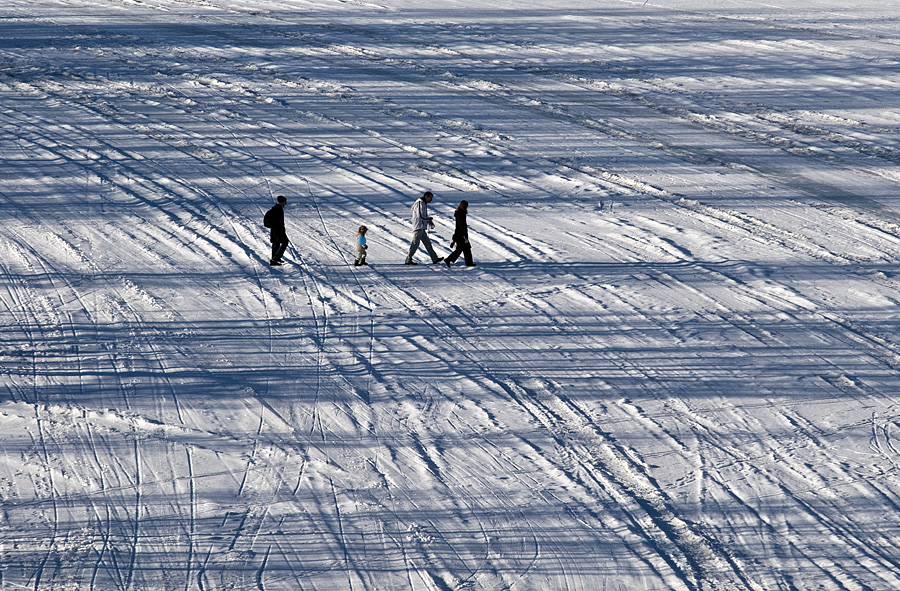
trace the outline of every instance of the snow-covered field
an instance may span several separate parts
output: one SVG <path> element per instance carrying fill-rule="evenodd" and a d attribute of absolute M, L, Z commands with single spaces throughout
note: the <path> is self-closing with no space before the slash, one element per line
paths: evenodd
<path fill-rule="evenodd" d="M 515 0 L 2 0 L 0 24 L 0 588 L 44 590 L 709 590 L 900 590 L 900 270 L 900 3 L 787 0 Z M 411 202 L 431 189 L 439 254 L 447 254 L 456 204 L 466 198 L 476 267 L 404 266 Z M 278 194 L 287 195 L 288 265 L 272 270 L 262 215 Z M 368 225 L 370 268 L 352 268 L 355 227 Z"/>

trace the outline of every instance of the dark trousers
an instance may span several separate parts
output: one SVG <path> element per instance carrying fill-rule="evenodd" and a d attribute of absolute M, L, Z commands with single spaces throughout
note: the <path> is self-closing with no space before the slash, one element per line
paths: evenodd
<path fill-rule="evenodd" d="M 466 265 L 470 266 L 474 264 L 472 255 L 471 246 L 467 241 L 462 243 L 457 243 L 455 250 L 445 259 L 447 263 L 451 264 L 457 260 L 460 254 L 463 254 Z"/>
<path fill-rule="evenodd" d="M 272 242 L 272 261 L 280 261 L 289 243 L 287 240 L 283 242 Z"/>

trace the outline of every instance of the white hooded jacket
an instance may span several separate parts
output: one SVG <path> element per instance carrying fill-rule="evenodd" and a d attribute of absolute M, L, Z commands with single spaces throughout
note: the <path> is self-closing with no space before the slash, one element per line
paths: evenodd
<path fill-rule="evenodd" d="M 419 198 L 412 206 L 411 211 L 411 220 L 414 231 L 423 230 L 427 229 L 432 223 L 432 218 L 428 216 L 427 203 L 423 198 Z"/>

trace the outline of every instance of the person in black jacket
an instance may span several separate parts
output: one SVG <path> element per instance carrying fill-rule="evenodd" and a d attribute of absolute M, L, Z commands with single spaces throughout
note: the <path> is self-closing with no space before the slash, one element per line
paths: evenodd
<path fill-rule="evenodd" d="M 272 245 L 272 254 L 270 262 L 270 266 L 279 266 L 283 264 L 282 257 L 287 247 L 290 242 L 286 235 L 284 216 L 284 207 L 288 201 L 282 194 L 277 197 L 277 202 L 267 213 L 265 217 L 270 229 L 270 238 Z"/>
<path fill-rule="evenodd" d="M 458 258 L 460 254 L 464 254 L 465 266 L 476 266 L 473 260 L 470 243 L 469 242 L 467 224 L 467 214 L 468 202 L 463 199 L 454 213 L 456 223 L 451 248 L 455 243 L 455 249 L 450 255 L 446 257 L 445 262 L 449 268 Z"/>

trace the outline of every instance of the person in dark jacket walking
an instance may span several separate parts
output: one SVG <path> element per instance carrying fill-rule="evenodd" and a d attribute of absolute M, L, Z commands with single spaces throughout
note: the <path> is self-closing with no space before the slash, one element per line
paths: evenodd
<path fill-rule="evenodd" d="M 278 195 L 276 204 L 265 214 L 266 226 L 270 228 L 270 238 L 272 246 L 272 253 L 270 263 L 271 266 L 279 266 L 283 264 L 282 257 L 287 247 L 290 242 L 286 235 L 284 216 L 284 207 L 288 200 L 282 195 Z"/>
<path fill-rule="evenodd" d="M 476 266 L 473 260 L 468 234 L 467 223 L 467 214 L 468 202 L 463 199 L 454 213 L 455 220 L 456 224 L 451 247 L 455 244 L 455 249 L 450 255 L 446 257 L 445 262 L 449 268 L 458 258 L 460 254 L 464 254 L 465 266 Z"/>

